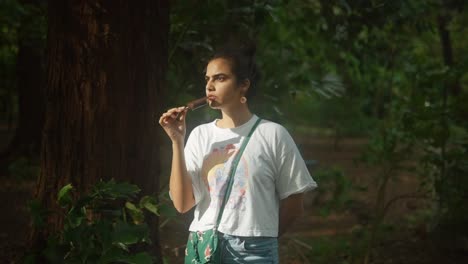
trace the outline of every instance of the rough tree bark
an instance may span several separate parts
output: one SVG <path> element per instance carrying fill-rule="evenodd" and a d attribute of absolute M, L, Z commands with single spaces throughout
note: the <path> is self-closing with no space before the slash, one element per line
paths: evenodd
<path fill-rule="evenodd" d="M 158 154 L 159 144 L 157 134 L 157 115 L 160 111 L 159 106 L 164 97 L 167 62 L 169 15 L 168 0 L 121 1 L 109 0 L 77 0 L 73 1 L 49 0 L 47 53 L 48 57 L 46 99 L 46 119 L 44 127 L 41 155 L 41 173 L 37 183 L 36 197 L 44 207 L 52 211 L 59 210 L 56 200 L 58 190 L 66 184 L 71 183 L 81 193 L 98 180 L 114 178 L 118 181 L 127 181 L 138 185 L 142 190 L 142 194 L 155 194 L 158 190 L 159 161 Z M 63 220 L 59 215 L 49 214 L 46 229 L 32 230 L 31 241 L 33 247 L 40 248 L 49 234 L 60 228 Z M 154 219 L 152 235 L 153 247 L 159 253 L 159 245 L 157 237 L 157 219 Z"/>

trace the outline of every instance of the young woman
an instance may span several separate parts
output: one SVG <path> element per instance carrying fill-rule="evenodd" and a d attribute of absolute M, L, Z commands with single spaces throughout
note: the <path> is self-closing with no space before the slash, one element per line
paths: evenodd
<path fill-rule="evenodd" d="M 171 140 L 173 152 L 170 180 L 170 192 L 175 208 L 183 214 L 195 206 L 194 217 L 189 229 L 192 233 L 213 229 L 226 189 L 230 166 L 233 158 L 253 126 L 259 118 L 249 110 L 248 100 L 254 92 L 258 76 L 252 52 L 227 48 L 216 53 L 210 60 L 206 68 L 206 90 L 207 102 L 211 108 L 221 111 L 222 118 L 195 128 L 191 133 L 184 147 L 186 129 L 185 122 L 186 111 L 184 107 L 172 108 L 162 115 L 159 122 Z M 282 235 L 286 229 L 303 211 L 303 193 L 318 186 L 310 175 L 302 158 L 292 138 L 282 126 L 266 120 L 261 120 L 248 142 L 237 167 L 231 192 L 218 228 L 222 263 L 278 263 L 278 237 Z M 186 263 L 198 263 L 196 259 L 186 259 Z"/>

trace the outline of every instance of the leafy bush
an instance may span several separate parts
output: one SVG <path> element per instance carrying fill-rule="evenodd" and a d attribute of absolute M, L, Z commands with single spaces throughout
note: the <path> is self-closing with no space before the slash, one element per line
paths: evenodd
<path fill-rule="evenodd" d="M 141 190 L 137 186 L 126 183 L 117 183 L 113 180 L 105 182 L 102 181 L 93 186 L 91 192 L 76 199 L 72 196 L 73 188 L 71 184 L 65 186 L 58 192 L 58 202 L 65 211 L 63 228 L 60 232 L 49 237 L 47 247 L 42 253 L 49 263 L 153 263 L 152 257 L 146 252 L 135 252 L 137 246 L 150 243 L 148 226 L 145 222 L 145 212 L 159 215 L 156 198 L 151 196 L 143 196 L 138 203 L 131 202 Z"/>
<path fill-rule="evenodd" d="M 320 212 L 322 216 L 326 216 L 330 214 L 333 210 L 339 210 L 346 206 L 351 201 L 350 193 L 353 188 L 352 183 L 349 178 L 347 178 L 343 171 L 339 168 L 335 167 L 331 167 L 329 168 L 321 169 L 315 172 L 314 176 L 320 184 L 320 188 L 318 188 L 316 192 L 317 194 L 315 200 L 320 203 Z"/>

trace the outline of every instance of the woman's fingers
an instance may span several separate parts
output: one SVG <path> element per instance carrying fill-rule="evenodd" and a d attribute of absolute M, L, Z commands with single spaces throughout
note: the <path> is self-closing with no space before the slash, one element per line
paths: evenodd
<path fill-rule="evenodd" d="M 183 110 L 178 112 L 176 117 L 175 118 L 179 121 L 180 121 L 184 120 L 187 113 L 188 108 L 186 107 L 185 107 L 182 109 Z"/>
<path fill-rule="evenodd" d="M 186 112 L 186 107 L 177 107 L 179 108 L 174 108 L 170 109 L 166 112 L 161 115 L 159 122 L 161 125 L 168 124 L 171 118 L 172 119 L 174 120 L 177 119 L 180 121 L 183 119 L 184 113 L 182 112 Z M 182 115 L 182 119 L 181 117 Z"/>

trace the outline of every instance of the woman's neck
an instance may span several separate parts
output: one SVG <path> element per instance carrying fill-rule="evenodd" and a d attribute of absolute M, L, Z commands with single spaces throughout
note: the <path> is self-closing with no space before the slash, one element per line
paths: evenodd
<path fill-rule="evenodd" d="M 248 107 L 246 105 L 242 105 L 244 106 L 237 109 L 227 110 L 222 110 L 222 119 L 217 122 L 217 126 L 221 128 L 234 128 L 242 125 L 249 121 L 252 117 L 253 115 L 250 111 Z"/>

